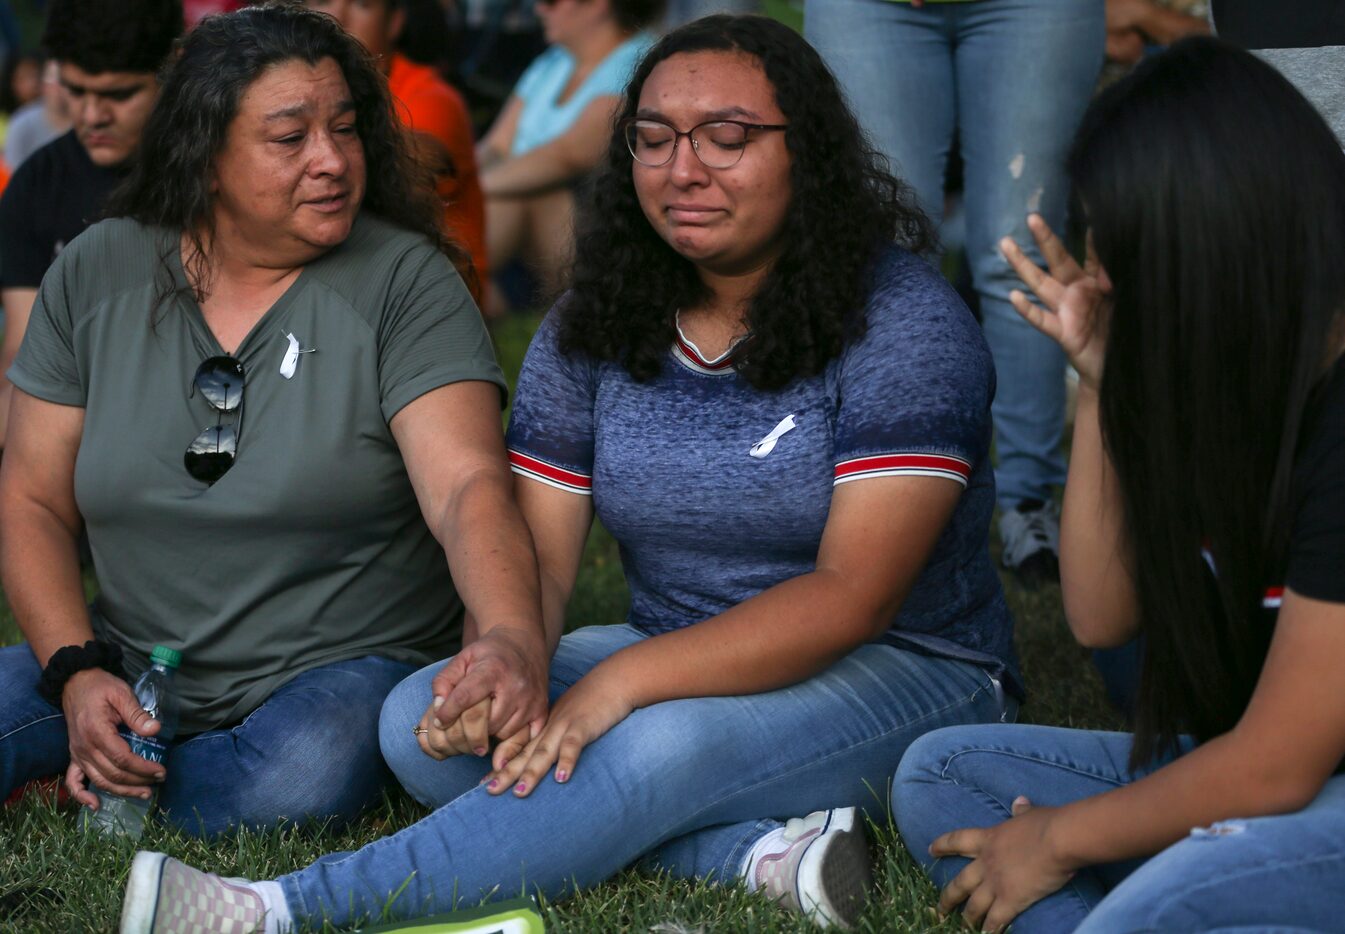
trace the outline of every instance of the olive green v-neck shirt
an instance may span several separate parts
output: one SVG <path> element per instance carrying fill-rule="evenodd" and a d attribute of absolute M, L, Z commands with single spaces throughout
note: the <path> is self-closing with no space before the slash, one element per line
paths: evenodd
<path fill-rule="evenodd" d="M 403 406 L 436 387 L 461 380 L 485 380 L 506 388 L 477 309 L 450 262 L 423 238 L 370 216 L 360 216 L 348 240 L 307 267 L 233 353 L 246 367 L 238 455 L 232 468 L 209 488 L 186 473 L 182 456 L 193 438 L 222 419 L 191 386 L 200 362 L 223 352 L 186 288 L 177 234 L 120 218 L 95 225 L 69 245 L 43 280 L 22 347 L 8 378 L 25 393 L 86 411 L 75 473 L 75 496 L 86 526 L 101 590 L 92 611 L 94 632 L 125 647 L 132 676 L 144 668 L 155 643 L 179 649 L 184 658 L 177 680 L 183 700 L 182 733 L 237 723 L 284 683 L 306 669 L 372 653 L 421 665 L 453 652 L 460 642 L 462 610 L 441 549 L 425 524 L 388 422 Z M 289 380 L 280 373 L 291 332 L 306 350 Z M 178 289 L 155 310 L 169 270 Z"/>

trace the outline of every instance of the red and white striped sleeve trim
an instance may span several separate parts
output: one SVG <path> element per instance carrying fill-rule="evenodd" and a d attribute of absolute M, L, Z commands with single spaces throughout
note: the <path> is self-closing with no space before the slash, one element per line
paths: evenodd
<path fill-rule="evenodd" d="M 834 484 L 876 477 L 913 476 L 941 477 L 956 481 L 965 488 L 971 474 L 971 465 L 969 461 L 952 455 L 917 453 L 874 455 L 855 458 L 838 463 L 835 468 Z"/>
<path fill-rule="evenodd" d="M 511 449 L 508 453 L 512 471 L 552 487 L 581 495 L 592 495 L 592 480 L 590 476 L 556 466 L 517 451 Z"/>

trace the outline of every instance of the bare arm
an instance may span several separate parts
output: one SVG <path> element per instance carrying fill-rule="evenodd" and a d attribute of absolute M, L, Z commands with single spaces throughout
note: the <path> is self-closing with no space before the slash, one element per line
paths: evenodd
<path fill-rule="evenodd" d="M 999 930 L 1033 902 L 1059 888 L 1077 868 L 1153 854 L 1186 836 L 1192 828 L 1235 817 L 1253 817 L 1298 811 L 1312 801 L 1345 756 L 1345 694 L 1323 687 L 1335 684 L 1345 651 L 1345 604 L 1316 601 L 1287 591 L 1263 671 L 1247 708 L 1235 728 L 1133 784 L 1058 808 L 1029 808 L 995 828 L 957 830 L 936 840 L 930 851 L 935 855 L 960 854 L 974 859 L 945 890 L 940 906 L 948 911 L 963 901 L 991 908 L 982 929 Z M 984 907 L 966 920 L 979 924 Z"/>
<path fill-rule="evenodd" d="M 522 99 L 511 95 L 494 122 L 478 144 L 476 150 L 478 170 L 483 172 L 508 158 L 517 129 L 523 105 Z"/>
<path fill-rule="evenodd" d="M 506 735 L 545 715 L 549 653 L 541 620 L 537 565 L 529 532 L 514 502 L 499 416 L 499 391 L 492 383 L 466 380 L 438 388 L 409 403 L 390 422 L 427 524 L 445 551 L 453 580 L 475 625 L 476 639 L 453 661 L 461 668 L 448 678 L 454 686 L 444 701 L 444 724 L 453 721 L 464 710 L 491 696 L 490 733 Z"/>
<path fill-rule="evenodd" d="M 810 677 L 886 631 L 923 568 L 960 497 L 961 486 L 940 478 L 875 478 L 836 487 L 814 571 L 782 582 L 710 620 L 640 642 L 611 656 L 609 676 L 627 686 L 633 706 L 642 707 L 674 698 L 758 693 L 789 685 Z"/>
<path fill-rule="evenodd" d="M 597 98 L 587 105 L 569 129 L 556 139 L 516 157 L 507 159 L 482 170 L 481 185 L 486 197 L 514 197 L 535 194 L 567 183 L 591 170 L 600 160 L 610 137 L 613 117 L 619 104 L 619 98 L 610 95 Z"/>
<path fill-rule="evenodd" d="M 14 388 L 8 446 L 0 471 L 0 575 L 18 625 L 40 665 L 45 666 L 53 653 L 64 646 L 81 645 L 94 637 L 84 600 L 77 545 L 82 523 L 74 498 L 74 467 L 83 427 L 84 409 L 45 402 Z M 162 768 L 133 754 L 116 732 L 122 722 L 143 735 L 152 735 L 159 726 L 144 712 L 125 682 L 98 668 L 76 673 L 66 684 L 62 697 L 72 762 L 66 778 L 67 787 L 80 802 L 97 808 L 97 800 L 84 786 L 84 779 L 122 795 L 149 796 L 147 785 L 163 776 Z"/>
<path fill-rule="evenodd" d="M 1099 426 L 1097 393 L 1088 386 L 1079 389 L 1069 469 L 1062 513 L 1060 558 L 1062 597 L 1066 618 L 1076 641 L 1088 648 L 1105 648 L 1123 645 L 1137 634 L 1139 623 L 1138 601 L 1128 562 L 1128 549 L 1123 526 L 1122 503 L 1114 469 L 1105 451 Z"/>
<path fill-rule="evenodd" d="M 0 449 L 4 448 L 8 431 L 8 419 L 13 387 L 6 375 L 16 356 L 22 341 L 38 290 L 31 288 L 8 288 L 0 291 L 0 301 L 3 305 L 5 317 L 3 339 L 0 343 Z"/>
<path fill-rule="evenodd" d="M 1079 374 L 1079 395 L 1061 529 L 1061 571 L 1062 593 L 1067 620 L 1077 640 L 1090 648 L 1122 645 L 1136 634 L 1139 622 L 1136 594 L 1128 566 L 1129 548 L 1124 536 L 1121 500 L 1114 471 L 1105 451 L 1099 426 L 1097 390 L 1101 382 L 1111 285 L 1089 242 L 1086 262 L 1081 268 L 1038 214 L 1029 217 L 1029 226 L 1050 269 L 1041 271 L 1009 237 L 1000 242 L 1005 257 L 1046 308 L 1033 304 L 1022 291 L 1012 291 L 1009 299 L 1028 322 L 1061 345 Z"/>
<path fill-rule="evenodd" d="M 558 782 L 568 779 L 583 748 L 637 708 L 677 698 L 762 692 L 804 680 L 885 631 L 922 570 L 961 493 L 961 487 L 942 478 L 871 478 L 836 489 L 814 571 L 782 582 L 711 619 L 639 642 L 613 654 L 596 666 L 558 701 L 543 732 L 526 749 L 510 748 L 498 753 L 490 790 L 497 793 L 511 786 L 525 796 L 554 764 Z"/>

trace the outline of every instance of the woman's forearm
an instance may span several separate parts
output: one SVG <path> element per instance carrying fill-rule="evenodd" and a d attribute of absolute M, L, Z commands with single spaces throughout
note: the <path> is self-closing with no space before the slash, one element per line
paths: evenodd
<path fill-rule="evenodd" d="M 482 472 L 465 483 L 455 497 L 453 507 L 446 511 L 438 536 L 445 549 L 455 586 L 474 620 L 478 639 L 500 625 L 518 629 L 545 644 L 545 635 L 539 613 L 540 600 L 539 577 L 530 534 L 511 495 L 512 478 L 507 472 Z"/>
<path fill-rule="evenodd" d="M 1069 468 L 1062 511 L 1060 547 L 1061 587 L 1066 618 L 1077 640 L 1089 647 L 1113 647 L 1132 639 L 1139 621 L 1135 591 L 1129 568 L 1121 498 L 1116 476 L 1105 450 L 1100 429 L 1097 391 L 1080 385 Z"/>
<path fill-rule="evenodd" d="M 530 151 L 514 158 L 501 160 L 480 173 L 480 182 L 483 193 L 488 197 L 522 197 L 542 193 L 567 183 L 585 171 L 585 167 L 572 164 L 572 160 L 563 157 L 554 145 L 548 145 Z"/>
<path fill-rule="evenodd" d="M 1301 784 L 1286 781 L 1283 772 L 1269 765 L 1264 757 L 1229 733 L 1208 742 L 1145 778 L 1110 792 L 1061 807 L 1053 819 L 1049 836 L 1052 848 L 1069 866 L 1080 867 L 1149 856 L 1187 836 L 1193 828 L 1205 827 L 1223 820 L 1292 812 L 1305 806 L 1312 797 L 1304 798 Z"/>
<path fill-rule="evenodd" d="M 3 577 L 3 588 L 21 632 L 41 665 L 45 666 L 52 653 L 65 646 L 83 643 L 94 638 L 84 597 L 78 553 L 77 535 L 53 513 L 38 504 L 7 497 L 0 509 L 0 573 Z"/>
<path fill-rule="evenodd" d="M 837 572 L 819 571 L 787 580 L 712 619 L 639 642 L 613 655 L 599 667 L 613 669 L 604 674 L 620 681 L 636 708 L 678 698 L 759 693 L 797 683 L 819 672 L 885 630 L 891 618 L 878 619 L 863 609 Z"/>

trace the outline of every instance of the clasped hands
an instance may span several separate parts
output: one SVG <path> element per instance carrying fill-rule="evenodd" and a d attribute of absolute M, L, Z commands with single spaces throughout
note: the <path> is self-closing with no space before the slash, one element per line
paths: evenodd
<path fill-rule="evenodd" d="M 440 760 L 456 754 L 488 755 L 493 737 L 496 742 L 491 758 L 492 770 L 483 781 L 490 793 L 499 794 L 511 789 L 518 798 L 528 796 L 554 765 L 556 781 L 563 783 L 571 777 L 583 748 L 624 719 L 635 708 L 611 665 L 599 664 L 558 699 L 547 713 L 548 664 L 544 652 L 536 652 L 519 632 L 496 627 L 462 650 L 432 681 L 433 699 L 415 730 L 424 753 Z"/>

